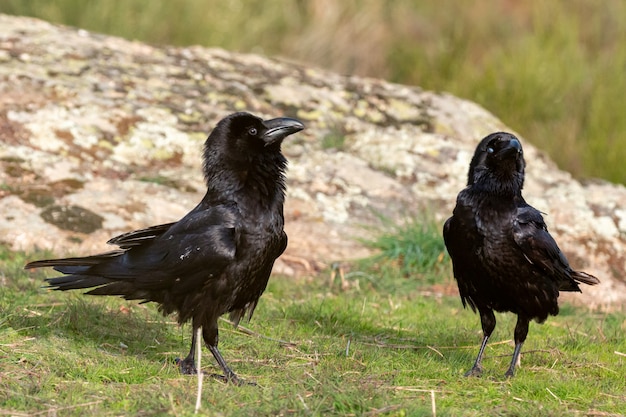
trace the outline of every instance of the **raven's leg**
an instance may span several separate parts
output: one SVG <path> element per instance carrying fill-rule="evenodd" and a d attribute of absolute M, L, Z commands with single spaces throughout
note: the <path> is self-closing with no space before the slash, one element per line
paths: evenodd
<path fill-rule="evenodd" d="M 217 322 L 214 325 L 203 327 L 203 337 L 205 342 L 224 373 L 224 375 L 213 375 L 228 382 L 234 383 L 236 385 L 245 385 L 244 381 L 238 378 L 236 374 L 232 371 L 221 354 L 218 349 L 218 333 Z"/>
<path fill-rule="evenodd" d="M 193 326 L 191 347 L 189 353 L 185 359 L 181 360 L 178 358 L 176 359 L 176 363 L 179 367 L 182 374 L 187 374 L 189 375 L 197 373 L 197 369 L 195 364 L 196 344 L 196 340 L 197 328 Z"/>
<path fill-rule="evenodd" d="M 513 355 L 512 360 L 508 369 L 505 374 L 506 377 L 509 378 L 514 376 L 515 368 L 519 361 L 521 348 L 527 336 L 529 328 L 529 319 L 519 314 L 518 317 L 514 333 L 515 346 Z"/>
<path fill-rule="evenodd" d="M 465 373 L 465 376 L 481 376 L 483 370 L 481 365 L 483 354 L 489 338 L 496 326 L 496 321 L 494 313 L 491 309 L 479 309 L 482 327 L 484 336 L 480 349 L 473 366 L 469 371 Z"/>

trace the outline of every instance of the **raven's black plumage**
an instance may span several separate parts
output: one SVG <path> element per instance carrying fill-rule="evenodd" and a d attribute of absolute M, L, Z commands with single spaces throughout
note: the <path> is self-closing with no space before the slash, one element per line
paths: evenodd
<path fill-rule="evenodd" d="M 518 316 L 514 334 L 515 347 L 513 357 L 506 376 L 513 376 L 522 345 L 526 338 L 530 321 L 544 322 L 549 315 L 557 315 L 559 291 L 580 291 L 579 283 L 594 285 L 600 283 L 597 278 L 583 272 L 574 271 L 548 231 L 540 212 L 526 203 L 522 196 L 525 163 L 521 144 L 516 137 L 508 133 L 498 132 L 487 136 L 479 144 L 470 164 L 467 187 L 459 193 L 453 215 L 444 225 L 443 234 L 446 246 L 452 259 L 454 275 L 457 281 L 463 305 L 469 304 L 472 309 L 479 312 L 484 336 L 480 350 L 473 367 L 466 375 L 477 376 L 482 372 L 481 360 L 488 339 L 497 323 L 493 311 L 512 312 Z"/>
<path fill-rule="evenodd" d="M 86 293 L 94 295 L 115 295 L 130 299 L 157 302 L 164 314 L 177 312 L 179 324 L 192 320 L 193 338 L 189 355 L 179 363 L 183 373 L 196 373 L 194 358 L 196 328 L 202 327 L 203 338 L 229 381 L 239 382 L 218 351 L 218 318 L 227 312 L 236 324 L 245 314 L 250 318 L 267 284 L 274 261 L 286 249 L 287 237 L 283 230 L 284 174 L 287 162 L 281 152 L 281 142 L 287 136 L 303 129 L 304 125 L 295 119 L 281 118 L 264 121 L 248 113 L 235 113 L 220 121 L 204 144 L 203 169 L 207 187 L 206 195 L 194 209 L 179 221 L 132 232 L 111 239 L 108 243 L 117 245 L 120 249 L 94 256 L 36 261 L 27 264 L 25 268 L 50 267 L 67 275 L 47 280 L 51 288 L 61 291 L 96 287 Z"/>

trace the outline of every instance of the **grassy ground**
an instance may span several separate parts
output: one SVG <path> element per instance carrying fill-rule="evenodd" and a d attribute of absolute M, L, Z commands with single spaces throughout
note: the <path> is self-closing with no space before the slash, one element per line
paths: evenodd
<path fill-rule="evenodd" d="M 565 304 L 560 315 L 543 325 L 532 324 L 522 358 L 522 367 L 511 381 L 503 377 L 513 349 L 511 339 L 515 316 L 498 314 L 499 324 L 486 351 L 484 378 L 466 379 L 462 374 L 471 367 L 481 339 L 479 318 L 461 307 L 445 256 L 433 255 L 442 242 L 429 229 L 410 226 L 395 240 L 408 242 L 409 251 L 392 247 L 389 237 L 377 242 L 384 255 L 373 262 L 354 263 L 349 271 L 324 272 L 304 280 L 273 276 L 252 321 L 242 332 L 221 321 L 221 352 L 241 377 L 259 385 L 236 387 L 206 377 L 202 393 L 202 414 L 226 416 L 272 415 L 503 416 L 610 416 L 626 414 L 626 314 L 591 312 Z M 196 396 L 196 378 L 181 376 L 173 364 L 174 357 L 185 355 L 190 341 L 189 326 L 180 329 L 171 318 L 163 318 L 154 307 L 111 298 L 86 297 L 78 293 L 49 292 L 41 288 L 44 272 L 27 273 L 21 269 L 26 259 L 38 258 L 43 254 L 17 254 L 0 249 L 0 415 L 114 416 L 119 415 L 193 415 Z M 206 373 L 219 371 L 205 348 L 202 364 Z M 424 257 L 415 251 L 415 241 L 425 243 Z M 406 253 L 424 262 L 407 262 Z"/>
<path fill-rule="evenodd" d="M 601 177 L 617 182 L 626 183 L 626 126 L 623 114 L 623 93 L 626 89 L 626 47 L 626 2 L 619 0 L 594 1 L 568 0 L 514 2 L 509 0 L 464 2 L 456 0 L 442 0 L 437 2 L 358 0 L 297 2 L 284 0 L 215 1 L 199 0 L 169 1 L 123 0 L 92 0 L 88 4 L 81 0 L 2 0 L 0 12 L 28 15 L 87 29 L 155 43 L 218 46 L 232 50 L 284 56 L 345 73 L 372 76 L 431 89 L 448 91 L 481 104 L 542 149 L 546 150 L 561 167 L 580 177 Z"/>

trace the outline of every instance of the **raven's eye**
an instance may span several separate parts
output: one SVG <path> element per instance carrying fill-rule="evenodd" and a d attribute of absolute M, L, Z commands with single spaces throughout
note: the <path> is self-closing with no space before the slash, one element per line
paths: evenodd
<path fill-rule="evenodd" d="M 256 136 L 257 134 L 257 129 L 253 127 L 248 130 L 248 134 L 251 136 Z"/>
<path fill-rule="evenodd" d="M 494 148 L 490 146 L 491 147 L 487 147 L 486 152 L 490 154 L 494 152 Z"/>

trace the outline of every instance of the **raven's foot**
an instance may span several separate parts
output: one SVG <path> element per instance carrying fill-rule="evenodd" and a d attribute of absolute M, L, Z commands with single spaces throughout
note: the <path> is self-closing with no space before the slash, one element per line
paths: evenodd
<path fill-rule="evenodd" d="M 476 366 L 475 364 L 475 366 L 464 374 L 465 377 L 478 377 L 482 376 L 483 370 L 482 366 Z"/>
<path fill-rule="evenodd" d="M 235 373 L 231 372 L 226 375 L 224 374 L 210 374 L 209 376 L 225 383 L 233 384 L 237 386 L 256 386 L 257 384 L 253 382 L 249 382 L 239 378 Z M 188 375 L 196 375 L 198 371 L 196 367 L 195 362 L 193 359 L 186 358 L 181 360 L 180 358 L 175 358 L 175 364 L 179 367 L 181 374 Z"/>
<path fill-rule="evenodd" d="M 192 358 L 186 358 L 182 360 L 179 358 L 175 358 L 175 362 L 178 366 L 180 370 L 181 374 L 188 375 L 194 375 L 198 372 L 196 367 L 195 362 Z"/>
<path fill-rule="evenodd" d="M 257 386 L 257 384 L 253 382 L 249 382 L 239 378 L 236 374 L 230 373 L 229 375 L 219 374 L 211 374 L 210 376 L 225 383 L 229 384 L 233 384 L 237 386 Z"/>
<path fill-rule="evenodd" d="M 513 377 L 515 373 L 515 370 L 513 366 L 506 371 L 505 376 L 508 379 Z"/>

